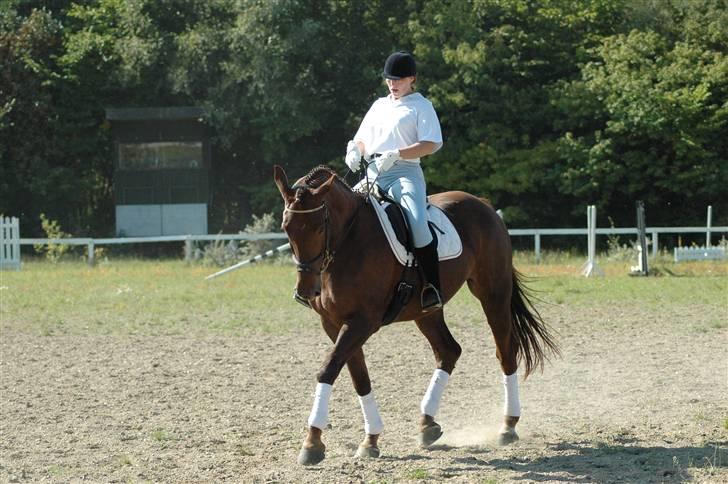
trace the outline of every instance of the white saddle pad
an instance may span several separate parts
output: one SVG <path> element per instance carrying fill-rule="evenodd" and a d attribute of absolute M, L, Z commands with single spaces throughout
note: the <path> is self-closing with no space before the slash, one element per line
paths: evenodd
<path fill-rule="evenodd" d="M 438 239 L 438 252 L 439 260 L 446 260 L 456 258 L 460 256 L 462 252 L 462 243 L 460 237 L 451 221 L 441 209 L 433 205 L 428 205 L 428 220 L 433 223 L 436 227 L 434 231 Z M 412 265 L 414 259 L 414 255 L 407 252 L 405 248 L 398 240 L 385 209 L 389 205 L 388 201 L 381 205 L 369 194 L 371 203 L 374 208 L 387 239 L 392 250 L 399 263 L 403 265 Z"/>

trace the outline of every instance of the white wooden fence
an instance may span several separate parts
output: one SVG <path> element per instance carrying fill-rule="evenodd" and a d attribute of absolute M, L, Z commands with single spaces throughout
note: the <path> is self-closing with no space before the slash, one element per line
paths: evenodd
<path fill-rule="evenodd" d="M 698 247 L 679 247 L 674 248 L 674 262 L 679 262 L 685 260 L 726 260 L 726 248 L 721 246 L 710 247 L 700 246 Z"/>
<path fill-rule="evenodd" d="M 21 266 L 20 253 L 20 242 L 19 219 L 14 217 L 8 217 L 0 216 L 0 270 L 11 269 L 16 270 L 20 270 Z"/>
<path fill-rule="evenodd" d="M 239 240 L 284 240 L 288 237 L 283 233 L 271 233 L 252 234 L 248 233 L 234 234 L 200 235 L 162 236 L 154 237 L 95 238 L 67 238 L 59 239 L 37 238 L 20 238 L 20 245 L 51 244 L 86 245 L 89 258 L 89 264 L 94 264 L 94 246 L 101 245 L 170 242 L 184 242 L 186 258 L 191 259 L 193 251 L 193 243 L 199 241 Z M 519 236 L 534 237 L 534 248 L 536 259 L 540 261 L 541 245 L 541 236 L 557 235 L 588 236 L 590 230 L 586 228 L 549 228 L 527 229 L 510 229 L 509 233 L 512 237 Z M 673 234 L 706 233 L 706 226 L 696 227 L 646 227 L 646 233 L 650 235 L 652 256 L 657 256 L 659 249 L 659 234 Z M 594 235 L 637 235 L 637 227 L 621 228 L 601 228 L 591 227 Z M 728 226 L 714 226 L 709 229 L 711 233 L 728 233 Z"/>

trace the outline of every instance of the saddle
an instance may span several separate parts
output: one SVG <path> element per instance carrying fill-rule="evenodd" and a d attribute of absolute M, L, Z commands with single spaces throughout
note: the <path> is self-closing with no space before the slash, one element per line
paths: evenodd
<path fill-rule="evenodd" d="M 370 196 L 374 208 L 390 247 L 398 262 L 404 266 L 413 266 L 416 262 L 412 249 L 411 232 L 401 206 L 385 194 L 380 191 Z M 443 261 L 459 257 L 462 252 L 462 242 L 456 229 L 442 209 L 427 203 L 428 225 L 436 244 L 438 252 L 438 260 Z"/>
<path fill-rule="evenodd" d="M 402 275 L 383 317 L 382 325 L 387 325 L 394 321 L 401 311 L 409 302 L 413 293 L 417 277 L 422 278 L 420 271 L 415 270 L 416 260 L 413 253 L 413 245 L 410 228 L 401 206 L 375 186 L 369 196 L 370 202 L 376 213 L 391 249 L 397 260 L 403 267 Z M 438 257 L 440 261 L 455 258 L 462 254 L 462 242 L 454 226 L 445 213 L 438 207 L 428 204 L 428 225 L 438 248 Z"/>

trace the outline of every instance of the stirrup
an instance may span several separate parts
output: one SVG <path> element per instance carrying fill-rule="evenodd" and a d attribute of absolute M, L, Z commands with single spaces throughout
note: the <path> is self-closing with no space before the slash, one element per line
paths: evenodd
<path fill-rule="evenodd" d="M 421 304 L 423 312 L 428 312 L 441 309 L 443 306 L 442 300 L 439 292 L 437 288 L 431 283 L 424 284 L 421 294 Z"/>

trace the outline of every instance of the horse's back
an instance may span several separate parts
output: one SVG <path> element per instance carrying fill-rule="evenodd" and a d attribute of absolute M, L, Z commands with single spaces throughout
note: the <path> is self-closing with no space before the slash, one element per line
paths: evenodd
<path fill-rule="evenodd" d="M 430 196 L 430 203 L 439 207 L 450 217 L 462 240 L 464 249 L 468 249 L 474 259 L 492 267 L 501 265 L 494 261 L 502 261 L 502 268 L 510 273 L 511 261 L 511 249 L 510 238 L 506 226 L 489 201 L 466 192 L 460 191 L 447 191 Z"/>
<path fill-rule="evenodd" d="M 495 210 L 489 200 L 461 191 L 449 191 L 431 195 L 429 198 L 430 203 L 440 208 L 448 215 L 459 230 L 468 226 L 474 225 L 486 228 L 490 231 L 500 232 L 506 229 L 500 217 Z"/>

